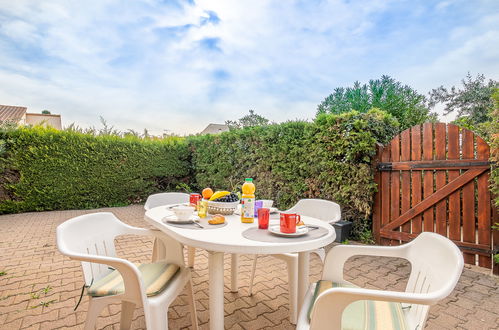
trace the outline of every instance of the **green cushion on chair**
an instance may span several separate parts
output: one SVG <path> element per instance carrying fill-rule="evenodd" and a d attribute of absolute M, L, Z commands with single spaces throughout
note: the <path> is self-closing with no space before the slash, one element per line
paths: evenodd
<path fill-rule="evenodd" d="M 180 269 L 178 265 L 161 262 L 156 263 L 140 264 L 139 263 L 138 268 L 141 273 L 147 296 L 153 296 L 158 294 L 164 290 L 169 282 L 177 272 Z M 114 295 L 124 293 L 124 283 L 120 274 L 116 269 L 109 274 L 92 284 L 87 290 L 87 294 L 94 297 Z"/>
<path fill-rule="evenodd" d="M 392 329 L 403 330 L 407 328 L 401 304 L 399 303 L 381 301 L 361 300 L 352 303 L 345 308 L 342 315 L 342 330 L 375 329 L 384 329 L 388 330 Z M 357 287 L 353 285 L 335 283 L 330 281 L 320 280 L 317 283 L 308 313 L 309 322 L 314 303 L 319 295 L 326 290 L 331 288 L 346 287 Z"/>

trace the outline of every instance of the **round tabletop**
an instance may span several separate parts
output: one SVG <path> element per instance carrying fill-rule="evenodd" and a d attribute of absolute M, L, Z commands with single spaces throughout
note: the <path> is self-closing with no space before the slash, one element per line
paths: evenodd
<path fill-rule="evenodd" d="M 328 231 L 326 235 L 313 239 L 305 241 L 295 241 L 291 238 L 285 243 L 255 241 L 243 237 L 242 232 L 249 228 L 258 226 L 257 219 L 252 223 L 241 223 L 239 215 L 233 215 L 225 216 L 227 225 L 223 227 L 209 230 L 180 228 L 165 224 L 162 220 L 167 214 L 167 206 L 160 206 L 149 210 L 145 214 L 145 220 L 157 228 L 174 238 L 182 244 L 215 252 L 261 254 L 276 254 L 308 251 L 317 249 L 332 243 L 335 239 L 336 235 L 333 227 L 329 224 L 321 220 L 315 218 L 304 216 L 301 217 L 302 221 L 308 225 L 320 226 Z M 270 219 L 270 225 L 279 223 L 278 214 L 271 214 Z"/>

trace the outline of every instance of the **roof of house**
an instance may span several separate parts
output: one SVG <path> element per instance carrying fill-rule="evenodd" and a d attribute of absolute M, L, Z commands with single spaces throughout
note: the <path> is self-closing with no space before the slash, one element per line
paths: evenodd
<path fill-rule="evenodd" d="M 0 121 L 5 121 L 9 120 L 18 122 L 27 112 L 27 107 L 16 106 L 4 105 L 0 105 Z"/>
<path fill-rule="evenodd" d="M 212 123 L 208 125 L 200 134 L 215 134 L 227 131 L 229 131 L 229 127 L 227 125 L 223 124 L 214 124 Z"/>

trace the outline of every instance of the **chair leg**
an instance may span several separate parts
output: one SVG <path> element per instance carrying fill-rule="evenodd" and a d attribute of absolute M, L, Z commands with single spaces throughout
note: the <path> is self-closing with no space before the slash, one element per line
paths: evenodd
<path fill-rule="evenodd" d="M 296 259 L 290 259 L 286 261 L 287 263 L 288 276 L 289 294 L 289 300 L 290 322 L 295 325 L 297 321 L 298 299 L 297 300 L 298 293 L 298 264 Z"/>
<path fill-rule="evenodd" d="M 84 330 L 94 330 L 96 324 L 97 318 L 101 312 L 102 310 L 108 303 L 106 300 L 103 300 L 91 298 L 89 300 L 89 304 L 88 308 L 87 315 L 84 327 Z"/>
<path fill-rule="evenodd" d="M 196 309 L 194 295 L 192 281 L 190 278 L 189 281 L 186 286 L 187 292 L 187 298 L 190 309 L 192 328 L 193 330 L 197 330 L 198 328 L 197 312 Z"/>
<path fill-rule="evenodd" d="M 254 259 L 252 269 L 252 271 L 250 279 L 249 290 L 249 296 L 250 296 L 254 293 L 252 293 L 254 281 L 255 274 L 257 263 L 257 259 L 258 255 L 254 255 Z"/>
<path fill-rule="evenodd" d="M 168 329 L 168 320 L 167 315 L 168 309 L 161 305 L 159 306 L 150 307 L 149 310 L 144 310 L 145 317 L 146 321 L 146 329 Z"/>
<path fill-rule="evenodd" d="M 194 247 L 187 246 L 188 258 L 188 266 L 189 268 L 193 268 L 194 266 L 195 255 L 195 251 L 196 251 Z"/>
<path fill-rule="evenodd" d="M 156 238 L 153 243 L 152 262 L 156 262 L 159 260 L 163 259 L 165 256 L 165 247 L 162 241 Z"/>
<path fill-rule="evenodd" d="M 325 250 L 324 248 L 321 248 L 317 249 L 311 252 L 317 254 L 321 260 L 322 263 L 324 263 L 326 252 L 325 254 Z"/>
<path fill-rule="evenodd" d="M 135 304 L 131 302 L 126 301 L 122 301 L 121 308 L 121 309 L 120 330 L 129 330 L 131 327 L 131 325 L 135 308 Z"/>

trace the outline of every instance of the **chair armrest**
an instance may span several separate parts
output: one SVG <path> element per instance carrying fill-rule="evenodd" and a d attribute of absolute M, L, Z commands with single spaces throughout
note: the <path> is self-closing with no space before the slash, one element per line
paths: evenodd
<path fill-rule="evenodd" d="M 155 239 L 153 246 L 152 262 L 163 261 L 174 263 L 180 266 L 184 266 L 184 259 L 182 251 L 182 245 L 177 241 L 164 233 L 160 230 L 156 229 L 148 229 L 130 226 L 131 225 L 124 224 L 126 228 L 126 234 L 129 234 L 145 236 L 153 236 Z"/>
<path fill-rule="evenodd" d="M 350 304 L 359 300 L 370 300 L 394 302 L 414 304 L 429 305 L 436 304 L 439 300 L 438 294 L 432 293 L 425 294 L 377 290 L 358 288 L 333 288 L 325 291 L 319 295 L 313 307 L 311 315 L 311 329 L 317 330 L 328 329 L 341 329 L 341 322 L 344 309 Z"/>
<path fill-rule="evenodd" d="M 126 229 L 126 234 L 129 234 L 143 236 L 148 236 L 150 235 L 155 236 L 155 233 L 158 231 L 154 229 L 149 229 L 131 226 L 123 223 L 123 225 Z"/>
<path fill-rule="evenodd" d="M 124 298 L 128 298 L 138 303 L 146 304 L 145 287 L 144 289 L 139 269 L 131 262 L 127 260 L 114 257 L 95 255 L 68 253 L 64 253 L 69 257 L 74 260 L 85 262 L 104 264 L 112 267 L 120 273 L 124 282 L 125 292 L 123 295 Z"/>
<path fill-rule="evenodd" d="M 345 262 L 351 257 L 360 255 L 371 256 L 394 257 L 406 259 L 406 245 L 385 247 L 383 246 L 373 246 L 351 245 L 337 245 L 330 250 L 326 256 L 324 264 L 324 267 L 322 279 L 337 282 L 343 282 L 343 270 Z"/>

